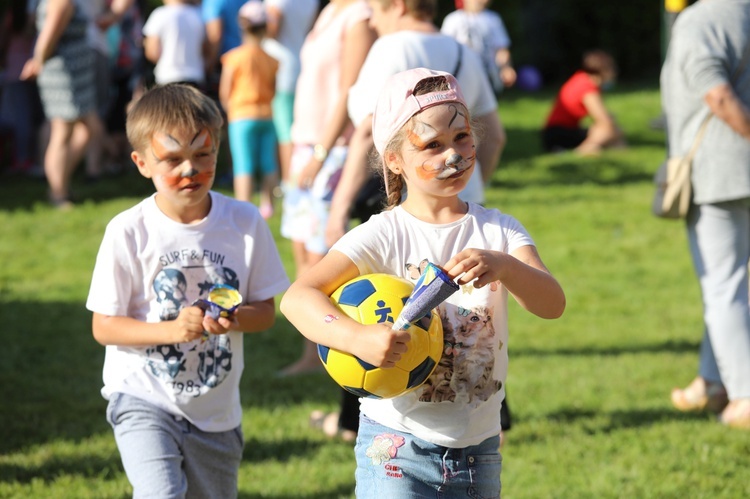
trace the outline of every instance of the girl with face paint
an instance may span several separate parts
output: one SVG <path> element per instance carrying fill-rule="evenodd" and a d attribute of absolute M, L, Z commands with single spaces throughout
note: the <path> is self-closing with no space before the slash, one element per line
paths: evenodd
<path fill-rule="evenodd" d="M 565 298 L 562 288 L 543 263 L 527 230 L 512 216 L 458 198 L 476 164 L 476 147 L 470 116 L 455 78 L 447 73 L 419 68 L 398 73 L 389 79 L 379 97 L 373 117 L 373 141 L 381 157 L 390 208 L 346 233 L 319 263 L 299 277 L 282 299 L 281 311 L 310 341 L 349 353 L 376 367 L 392 367 L 411 346 L 409 333 L 392 331 L 390 324 L 362 325 L 340 313 L 328 296 L 341 285 L 362 274 L 385 273 L 416 281 L 419 262 L 428 261 L 440 266 L 462 287 L 435 310 L 442 319 L 444 343 L 450 346 L 424 386 L 391 399 L 360 398 L 361 414 L 356 446 L 356 497 L 500 497 L 501 458 L 499 452 L 500 408 L 504 395 L 508 358 L 507 297 L 511 294 L 523 308 L 542 318 L 558 318 L 565 309 Z"/>

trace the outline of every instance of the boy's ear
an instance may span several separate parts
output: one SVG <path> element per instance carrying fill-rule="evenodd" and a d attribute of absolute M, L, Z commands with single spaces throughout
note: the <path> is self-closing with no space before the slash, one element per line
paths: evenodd
<path fill-rule="evenodd" d="M 133 151 L 131 154 L 131 158 L 141 174 L 143 176 L 146 178 L 152 178 L 152 173 L 148 165 L 147 164 L 143 155 L 137 151 Z"/>

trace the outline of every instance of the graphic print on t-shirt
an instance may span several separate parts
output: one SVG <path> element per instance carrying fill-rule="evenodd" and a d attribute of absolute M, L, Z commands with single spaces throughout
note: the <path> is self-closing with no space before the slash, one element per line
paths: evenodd
<path fill-rule="evenodd" d="M 172 388 L 176 397 L 197 397 L 218 385 L 227 377 L 232 368 L 232 350 L 229 335 L 206 334 L 202 339 L 187 343 L 157 345 L 146 350 L 150 373 Z M 175 320 L 183 307 L 189 306 L 194 300 L 207 297 L 209 289 L 217 283 L 239 288 L 237 273 L 233 269 L 223 266 L 224 255 L 206 250 L 179 249 L 168 253 L 158 258 L 163 267 L 154 278 L 153 285 L 161 321 Z"/>
<path fill-rule="evenodd" d="M 493 378 L 496 350 L 503 346 L 496 336 L 493 320 L 494 316 L 494 308 L 486 306 L 488 294 L 498 291 L 497 285 L 474 289 L 472 282 L 463 286 L 472 288 L 472 293 L 460 293 L 461 305 L 450 303 L 443 303 L 438 307 L 443 327 L 443 353 L 437 367 L 422 387 L 419 400 L 426 402 L 458 402 L 475 406 L 488 399 L 502 388 L 502 382 Z M 405 267 L 410 278 L 415 281 L 418 277 L 418 265 L 407 263 Z"/>

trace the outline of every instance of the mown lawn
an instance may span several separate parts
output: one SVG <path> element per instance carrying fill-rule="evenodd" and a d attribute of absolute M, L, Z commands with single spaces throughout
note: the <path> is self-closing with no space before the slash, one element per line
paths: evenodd
<path fill-rule="evenodd" d="M 672 410 L 668 395 L 673 386 L 686 384 L 695 374 L 702 325 L 700 299 L 681 224 L 659 220 L 650 216 L 651 177 L 664 154 L 664 133 L 648 126 L 659 114 L 658 90 L 654 84 L 624 85 L 605 97 L 629 136 L 630 148 L 584 159 L 571 154 L 541 155 L 537 137 L 553 93 L 527 94 L 509 91 L 500 105 L 510 141 L 488 192 L 488 204 L 517 216 L 532 233 L 544 261 L 565 287 L 569 306 L 561 320 L 543 321 L 511 304 L 509 399 L 514 418 L 504 451 L 503 488 L 505 498 L 609 498 L 618 497 L 731 498 L 750 497 L 750 432 L 725 429 L 709 415 L 684 415 Z M 0 355 L 0 498 L 119 498 L 131 495 L 111 433 L 104 419 L 105 402 L 99 394 L 104 349 L 91 338 L 90 317 L 84 306 L 95 255 L 108 219 L 152 192 L 149 183 L 133 173 L 91 185 L 77 179 L 75 189 L 84 202 L 68 213 L 54 211 L 44 203 L 45 185 L 39 181 L 2 175 L 0 189 L 0 319 L 4 340 Z M 275 379 L 274 372 L 296 358 L 301 347 L 300 337 L 280 315 L 274 329 L 248 338 L 242 392 L 246 444 L 240 480 L 242 498 L 352 498 L 354 465 L 350 444 L 329 441 L 308 427 L 307 416 L 315 408 L 335 409 L 339 392 L 324 373 L 292 379 Z M 285 240 L 277 242 L 292 277 L 291 254 Z M 272 230 L 278 235 L 278 216 L 271 221 Z"/>

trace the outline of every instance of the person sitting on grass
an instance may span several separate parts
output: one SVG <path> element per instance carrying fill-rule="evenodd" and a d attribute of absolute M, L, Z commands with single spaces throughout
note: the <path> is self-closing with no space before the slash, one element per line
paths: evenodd
<path fill-rule="evenodd" d="M 626 146 L 626 140 L 614 117 L 606 107 L 601 95 L 601 91 L 611 87 L 617 77 L 617 67 L 611 55 L 602 50 L 593 50 L 584 54 L 581 68 L 562 85 L 542 132 L 542 141 L 544 150 L 550 152 L 572 150 L 585 155 L 598 154 L 602 149 Z M 591 119 L 590 127 L 584 129 L 580 122 L 587 117 Z"/>

